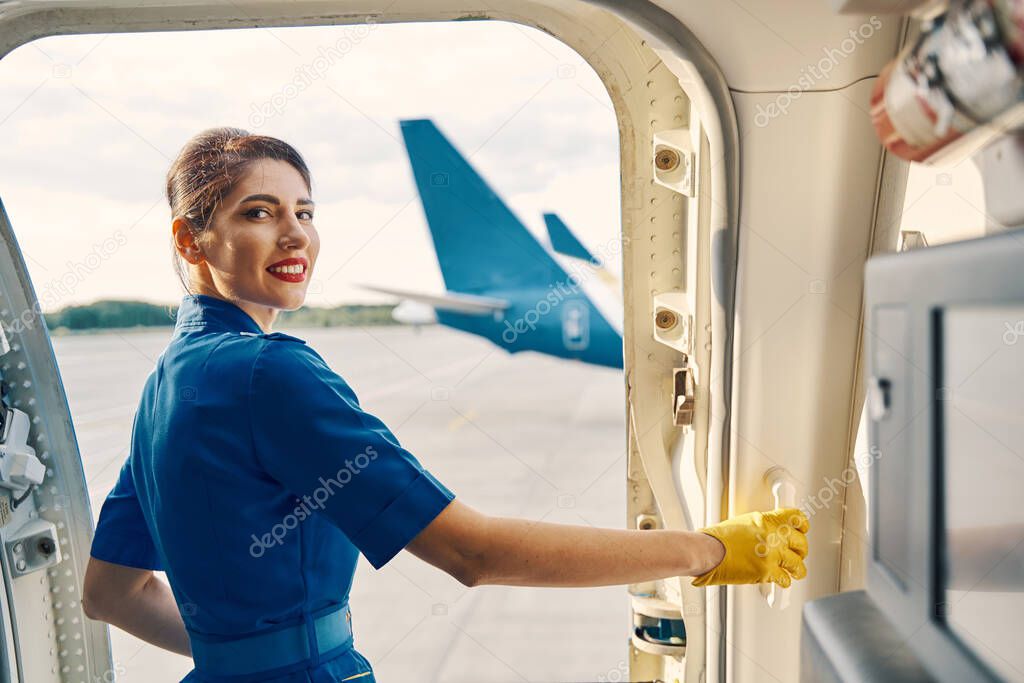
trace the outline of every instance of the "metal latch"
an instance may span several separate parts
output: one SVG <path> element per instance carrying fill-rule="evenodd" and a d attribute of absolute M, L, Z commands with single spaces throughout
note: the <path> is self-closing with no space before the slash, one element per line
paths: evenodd
<path fill-rule="evenodd" d="M 868 385 L 867 403 L 870 419 L 877 422 L 885 419 L 891 414 L 892 406 L 892 385 L 889 379 L 885 378 L 880 378 L 872 376 L 869 380 Z"/>
<path fill-rule="evenodd" d="M 673 394 L 674 422 L 675 426 L 689 426 L 693 424 L 695 402 L 694 397 L 695 386 L 692 369 L 688 367 L 674 368 L 674 390 Z"/>

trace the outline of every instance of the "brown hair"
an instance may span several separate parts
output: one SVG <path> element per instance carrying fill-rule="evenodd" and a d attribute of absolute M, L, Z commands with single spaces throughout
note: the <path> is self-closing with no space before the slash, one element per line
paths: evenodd
<path fill-rule="evenodd" d="M 205 130 L 192 137 L 184 146 L 168 171 L 166 183 L 166 194 L 173 218 L 181 216 L 188 220 L 190 230 L 197 238 L 211 227 L 212 218 L 220 203 L 231 192 L 250 164 L 261 159 L 273 159 L 288 162 L 301 174 L 308 190 L 312 193 L 310 172 L 302 156 L 290 145 L 276 138 L 252 134 L 240 128 L 220 127 Z M 186 293 L 190 293 L 187 274 L 172 237 L 172 264 Z"/>

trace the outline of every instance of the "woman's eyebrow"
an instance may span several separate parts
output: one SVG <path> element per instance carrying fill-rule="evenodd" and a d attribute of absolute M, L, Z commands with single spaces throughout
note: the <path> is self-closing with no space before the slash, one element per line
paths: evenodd
<path fill-rule="evenodd" d="M 279 206 L 280 202 L 279 199 L 275 196 L 267 194 L 253 194 L 242 199 L 240 203 L 245 203 L 251 201 L 265 201 Z M 310 198 L 301 198 L 296 201 L 297 204 L 314 206 L 315 204 Z"/>

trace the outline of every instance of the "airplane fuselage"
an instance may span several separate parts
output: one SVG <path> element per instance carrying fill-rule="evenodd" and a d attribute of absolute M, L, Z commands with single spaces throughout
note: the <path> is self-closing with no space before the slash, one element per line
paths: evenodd
<path fill-rule="evenodd" d="M 576 291 L 570 283 L 555 283 L 550 286 L 504 292 L 489 291 L 489 295 L 503 298 L 511 303 L 509 307 L 492 315 L 473 315 L 437 310 L 437 320 L 442 324 L 486 338 L 510 352 L 532 351 L 614 368 L 623 368 L 622 337 L 609 323 L 582 291 Z"/>

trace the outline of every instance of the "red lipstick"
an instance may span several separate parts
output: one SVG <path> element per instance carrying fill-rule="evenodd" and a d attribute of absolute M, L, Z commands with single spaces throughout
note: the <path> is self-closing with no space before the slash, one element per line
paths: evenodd
<path fill-rule="evenodd" d="M 305 281 L 308 270 L 308 263 L 305 258 L 297 257 L 293 257 L 282 260 L 270 265 L 266 269 L 271 275 L 283 281 L 296 283 Z M 294 270 L 299 272 L 289 272 L 275 271 L 270 269 L 290 266 L 289 270 Z M 300 266 L 301 270 L 295 268 L 295 266 Z"/>

